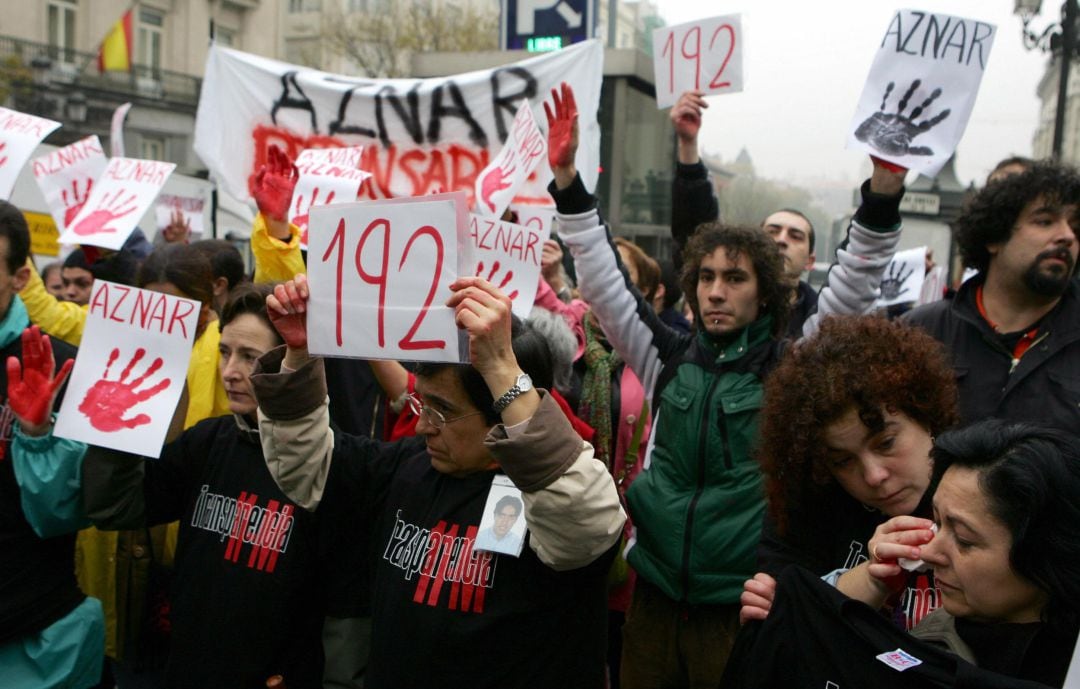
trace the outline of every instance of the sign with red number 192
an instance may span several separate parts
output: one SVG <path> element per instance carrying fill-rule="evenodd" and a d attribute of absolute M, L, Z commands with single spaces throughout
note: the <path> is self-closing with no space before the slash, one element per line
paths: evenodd
<path fill-rule="evenodd" d="M 458 239 L 467 229 L 466 193 L 458 192 L 431 196 L 362 203 L 337 204 L 311 208 L 308 253 L 308 273 L 311 293 L 308 320 L 309 350 L 320 356 L 454 362 L 467 360 L 468 353 L 460 349 L 454 312 L 444 304 L 451 294 L 449 286 L 458 276 Z"/>
<path fill-rule="evenodd" d="M 655 29 L 653 33 L 653 47 L 657 105 L 660 109 L 672 106 L 683 92 L 690 90 L 701 91 L 708 95 L 743 91 L 743 34 L 741 26 L 741 15 L 735 14 Z"/>

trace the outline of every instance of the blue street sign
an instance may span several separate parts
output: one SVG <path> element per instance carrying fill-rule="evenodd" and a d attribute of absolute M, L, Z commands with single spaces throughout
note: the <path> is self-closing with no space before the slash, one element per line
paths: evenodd
<path fill-rule="evenodd" d="M 559 38 L 563 46 L 589 39 L 593 36 L 596 19 L 595 0 L 501 0 L 501 47 L 505 50 L 526 50 L 530 38 Z"/>

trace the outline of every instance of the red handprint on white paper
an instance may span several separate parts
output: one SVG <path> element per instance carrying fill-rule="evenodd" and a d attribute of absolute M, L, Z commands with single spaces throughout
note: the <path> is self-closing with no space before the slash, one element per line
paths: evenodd
<path fill-rule="evenodd" d="M 69 198 L 68 190 L 65 189 L 61 191 L 61 201 L 65 208 L 64 221 L 64 228 L 68 227 L 81 210 L 89 197 L 93 184 L 93 178 L 87 178 L 85 192 L 80 195 L 78 188 L 78 180 L 73 180 L 71 184 L 71 193 Z"/>
<path fill-rule="evenodd" d="M 114 348 L 110 354 L 102 379 L 98 380 L 87 392 L 78 410 L 88 417 L 92 426 L 98 430 L 108 432 L 134 428 L 151 422 L 151 418 L 146 414 L 141 413 L 133 417 L 123 417 L 133 407 L 158 394 L 170 386 L 171 380 L 167 378 L 149 388 L 139 391 L 135 389 L 162 367 L 163 361 L 161 357 L 156 358 L 142 375 L 128 382 L 127 380 L 133 369 L 144 357 L 146 352 L 144 348 L 137 348 L 130 361 L 121 373 L 119 379 L 114 381 L 108 380 L 110 368 L 119 357 L 119 348 Z"/>
<path fill-rule="evenodd" d="M 317 205 L 330 205 L 335 195 L 334 191 L 329 192 L 322 204 L 317 201 L 321 190 L 317 187 L 313 189 L 310 203 L 305 206 L 303 194 L 298 195 L 295 205 L 294 215 L 290 222 L 300 228 L 301 232 L 301 243 L 306 245 L 308 240 L 308 233 L 309 213 L 311 208 Z"/>
<path fill-rule="evenodd" d="M 4 155 L 0 160 L 0 166 L 3 166 L 8 160 L 8 156 Z M 0 153 L 6 148 L 6 142 L 0 142 Z"/>
<path fill-rule="evenodd" d="M 490 198 L 495 194 L 510 187 L 511 183 L 507 178 L 516 170 L 516 165 L 512 165 L 505 169 L 497 167 L 487 173 L 481 183 L 481 200 L 488 206 L 493 214 L 496 209 L 496 205 Z"/>
<path fill-rule="evenodd" d="M 127 197 L 124 190 L 117 190 L 113 195 L 106 194 L 102 199 L 98 207 L 79 222 L 73 229 L 74 233 L 81 236 L 97 234 L 108 234 L 117 232 L 115 228 L 108 227 L 109 222 L 134 212 L 137 208 L 137 195 L 129 192 Z"/>
<path fill-rule="evenodd" d="M 500 261 L 496 260 L 492 265 L 486 277 L 482 274 L 484 270 L 484 265 L 483 261 L 479 262 L 474 275 L 478 277 L 482 277 L 490 282 L 494 283 L 494 277 L 501 267 Z M 504 289 L 509 282 L 513 279 L 514 275 L 513 270 L 508 269 L 505 275 L 501 281 L 497 286 L 500 290 Z M 518 290 L 515 290 L 506 296 L 512 300 L 516 299 L 519 293 Z"/>

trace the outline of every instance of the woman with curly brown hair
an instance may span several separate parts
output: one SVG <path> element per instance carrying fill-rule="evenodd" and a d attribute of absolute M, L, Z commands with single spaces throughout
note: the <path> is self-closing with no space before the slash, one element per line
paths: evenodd
<path fill-rule="evenodd" d="M 876 607 L 889 607 L 898 625 L 909 629 L 938 604 L 940 597 L 929 574 L 902 570 L 899 559 L 919 560 L 919 547 L 932 537 L 928 495 L 933 437 L 957 422 L 957 396 L 954 375 L 938 342 L 915 327 L 874 317 L 834 317 L 824 321 L 818 334 L 793 346 L 766 382 L 759 455 L 766 475 L 769 509 L 759 550 L 760 572 L 744 586 L 742 619 L 762 619 L 769 609 L 775 587 L 773 576 L 792 563 L 820 574 L 847 595 Z"/>

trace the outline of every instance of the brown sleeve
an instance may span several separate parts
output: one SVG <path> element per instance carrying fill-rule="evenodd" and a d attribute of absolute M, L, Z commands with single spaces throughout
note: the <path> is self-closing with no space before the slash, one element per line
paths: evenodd
<path fill-rule="evenodd" d="M 541 403 L 523 431 L 515 434 L 513 439 L 508 437 L 504 426 L 500 424 L 492 428 L 484 442 L 499 462 L 501 467 L 517 487 L 524 492 L 534 492 L 544 489 L 564 474 L 580 455 L 584 442 L 577 434 L 554 399 L 545 390 L 538 390 L 542 397 Z"/>

